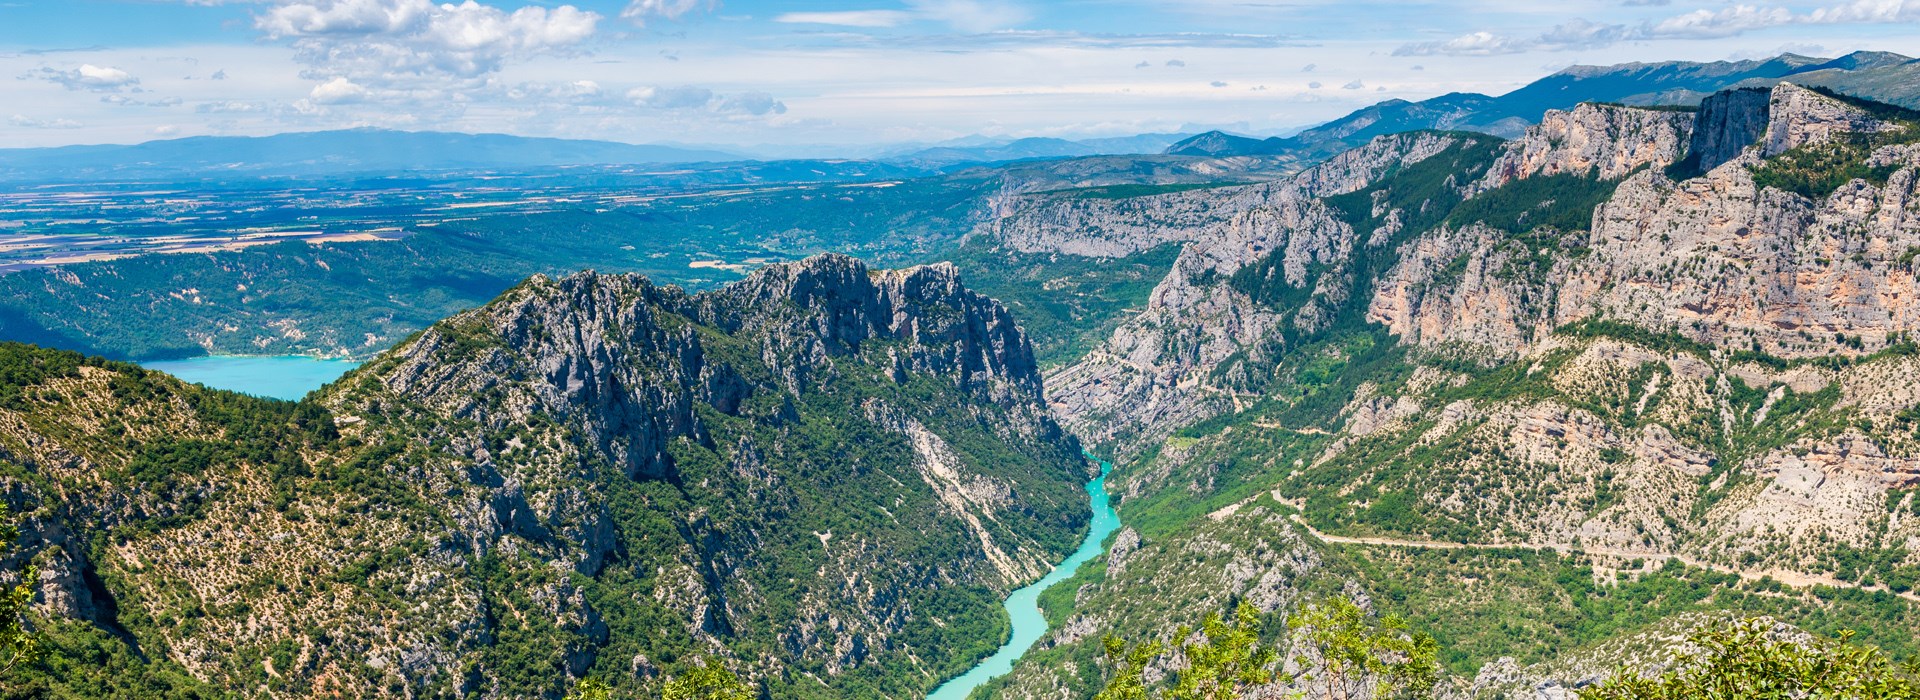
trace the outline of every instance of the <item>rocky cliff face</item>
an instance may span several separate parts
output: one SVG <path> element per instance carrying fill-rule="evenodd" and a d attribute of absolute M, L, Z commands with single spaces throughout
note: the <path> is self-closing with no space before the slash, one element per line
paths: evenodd
<path fill-rule="evenodd" d="M 1769 106 L 1772 91 L 1767 89 L 1739 89 L 1714 94 L 1703 100 L 1696 124 L 1689 138 L 1687 153 L 1688 175 L 1698 175 L 1710 171 L 1737 157 L 1766 134 L 1769 118 Z"/>
<path fill-rule="evenodd" d="M 1920 246 L 1913 210 L 1916 160 L 1901 146 L 1883 146 L 1866 155 L 1879 164 L 1885 180 L 1852 180 L 1816 200 L 1761 185 L 1755 174 L 1783 153 L 1901 128 L 1842 102 L 1794 85 L 1775 88 L 1761 115 L 1713 112 L 1715 128 L 1735 132 L 1695 140 L 1695 147 L 1714 149 L 1745 136 L 1732 122 L 1768 124 L 1757 145 L 1699 177 L 1677 182 L 1652 169 L 1630 175 L 1594 213 L 1587 233 L 1563 237 L 1552 249 L 1516 250 L 1512 236 L 1482 227 L 1444 228 L 1408 244 L 1401 262 L 1376 290 L 1368 315 L 1404 338 L 1425 345 L 1465 342 L 1500 354 L 1522 351 L 1545 330 L 1595 316 L 1625 320 L 1642 327 L 1673 331 L 1722 347 L 1756 349 L 1786 357 L 1869 352 L 1919 323 L 1907 250 Z M 1713 101 L 1722 110 L 1763 107 L 1743 90 Z M 1541 274 L 1513 275 L 1515 257 L 1534 258 Z M 1623 137 L 1621 153 L 1634 152 L 1645 137 Z M 1678 154 L 1668 149 L 1645 164 L 1666 165 Z"/>
<path fill-rule="evenodd" d="M 1103 256 L 1123 255 L 1171 242 L 1187 243 L 1171 272 L 1153 291 L 1148 308 L 1082 361 L 1049 376 L 1049 392 L 1064 423 L 1084 437 L 1102 441 L 1161 436 L 1173 428 L 1232 406 L 1234 389 L 1216 387 L 1207 376 L 1225 360 L 1272 337 L 1285 327 L 1318 325 L 1345 300 L 1353 271 L 1343 264 L 1360 247 L 1381 245 L 1381 241 L 1355 241 L 1352 228 L 1320 199 L 1356 191 L 1385 174 L 1461 146 L 1462 136 L 1416 133 L 1379 138 L 1367 147 L 1347 152 L 1283 182 L 1114 200 L 1032 197 L 1004 218 L 975 233 L 1019 250 Z M 1283 285 L 1309 291 L 1306 309 L 1274 309 L 1225 284 L 1243 265 L 1270 256 L 1277 260 Z"/>
<path fill-rule="evenodd" d="M 0 411 L 0 444 L 25 476 L 11 476 L 17 509 L 30 513 L 25 555 L 49 561 L 42 596 L 50 612 L 115 626 L 149 656 L 215 688 L 293 695 L 557 696 L 588 672 L 640 693 L 703 654 L 786 697 L 915 695 L 971 662 L 950 650 L 985 647 L 999 632 L 998 598 L 1068 551 L 1085 520 L 1085 462 L 1048 413 L 1028 342 L 1003 307 L 964 288 L 948 265 L 879 272 L 843 256 L 769 267 L 724 290 L 694 295 L 636 277 L 591 274 L 529 280 L 487 306 L 441 322 L 298 407 L 314 434 L 280 438 L 219 405 L 260 403 L 197 391 L 133 368 L 90 369 L 28 389 L 79 397 L 89 428 L 57 431 L 38 421 L 63 410 L 47 403 Z M 203 459 L 191 478 L 143 467 L 203 433 L 236 451 Z M 123 426 L 132 453 L 97 442 L 92 422 Z M 184 604 L 199 611 L 197 625 L 164 625 Z"/>
<path fill-rule="evenodd" d="M 1290 186 L 1184 193 L 1180 200 L 1029 204 L 996 229 L 1031 249 L 1088 244 L 1129 251 L 1129 240 L 1186 241 L 1185 253 L 1145 310 L 1084 361 L 1047 378 L 1062 421 L 1125 460 L 1108 482 L 1129 522 L 1154 524 L 1116 542 L 1116 557 L 1077 579 L 1076 616 L 1052 636 L 1043 662 L 1021 665 L 1007 683 L 1016 694 L 1078 698 L 1097 655 L 1087 642 L 1105 631 L 1195 623 L 1194 606 L 1139 601 L 1194 600 L 1201 611 L 1221 607 L 1212 594 L 1237 592 L 1288 565 L 1266 545 L 1290 542 L 1283 533 L 1200 544 L 1182 540 L 1286 505 L 1350 554 L 1361 551 L 1371 582 L 1399 595 L 1446 579 L 1459 597 L 1424 604 L 1462 610 L 1544 584 L 1558 597 L 1566 580 L 1657 590 L 1663 565 L 1715 590 L 1773 587 L 1783 601 L 1832 601 L 1822 585 L 1905 612 L 1920 571 L 1916 486 L 1914 323 L 1915 189 L 1920 171 L 1906 113 L 1787 85 L 1716 96 L 1701 113 L 1590 105 L 1552 115 L 1520 139 L 1475 150 L 1398 151 L 1398 164 L 1321 187 L 1301 184 L 1330 171 L 1306 171 Z M 1489 666 L 1477 690 L 1530 686 L 1559 693 L 1594 676 L 1586 671 L 1525 669 Z M 1520 568 L 1563 567 L 1560 583 L 1491 584 L 1516 552 L 1536 552 Z M 1217 563 L 1210 567 L 1155 567 L 1168 553 Z M 1290 571 L 1291 592 L 1339 567 Z"/>
<path fill-rule="evenodd" d="M 1549 110 L 1540 123 L 1512 142 L 1473 190 L 1475 194 L 1497 188 L 1514 181 L 1534 176 L 1568 174 L 1618 180 L 1642 167 L 1669 164 L 1680 158 L 1695 120 L 1690 112 L 1652 110 L 1588 103 L 1567 111 Z"/>

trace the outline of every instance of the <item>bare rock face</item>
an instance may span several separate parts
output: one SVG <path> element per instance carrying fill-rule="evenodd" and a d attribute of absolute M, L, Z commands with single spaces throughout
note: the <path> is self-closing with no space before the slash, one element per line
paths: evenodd
<path fill-rule="evenodd" d="M 1816 92 L 1790 83 L 1782 83 L 1771 92 L 1768 111 L 1768 125 L 1761 152 L 1762 157 L 1771 157 L 1804 145 L 1826 143 L 1842 133 L 1872 133 L 1897 127 L 1874 117 L 1862 110 Z"/>
<path fill-rule="evenodd" d="M 1910 250 L 1920 248 L 1920 216 L 1915 215 L 1916 173 L 1910 154 L 1896 146 L 1881 149 L 1872 157 L 1895 170 L 1883 187 L 1858 179 L 1819 201 L 1757 185 L 1751 171 L 1769 154 L 1851 133 L 1894 128 L 1859 109 L 1803 88 L 1784 84 L 1770 92 L 1764 141 L 1697 178 L 1676 182 L 1653 170 L 1628 176 L 1595 211 L 1589 233 L 1548 248 L 1520 251 L 1510 236 L 1486 230 L 1438 230 L 1408 244 L 1401 261 L 1377 286 L 1368 314 L 1405 338 L 1424 344 L 1463 342 L 1509 357 L 1522 352 L 1545 330 L 1595 316 L 1623 320 L 1647 328 L 1675 331 L 1721 347 L 1756 348 L 1787 357 L 1873 351 L 1894 334 L 1920 327 L 1920 285 L 1912 271 Z M 1718 159 L 1721 147 L 1744 136 L 1757 105 L 1753 92 L 1735 92 L 1718 99 L 1709 125 L 1720 132 L 1694 142 Z M 1532 260 L 1530 274 L 1513 274 L 1520 259 Z M 1836 335 L 1859 341 L 1838 344 Z"/>
<path fill-rule="evenodd" d="M 1312 288 L 1310 303 L 1294 314 L 1294 324 L 1317 324 L 1345 299 L 1349 284 L 1347 261 L 1359 245 L 1350 229 L 1319 198 L 1355 191 L 1393 169 L 1420 162 L 1458 143 L 1457 137 L 1427 132 L 1383 137 L 1304 172 L 1291 181 L 1241 188 L 1144 198 L 1148 202 L 1095 204 L 1069 203 L 1003 222 L 993 235 L 1010 236 L 1008 244 L 1030 250 L 1085 251 L 1095 239 L 1108 252 L 1140 250 L 1170 241 L 1187 243 L 1169 275 L 1153 291 L 1147 310 L 1121 327 L 1085 360 L 1049 375 L 1047 389 L 1062 423 L 1083 437 L 1137 443 L 1232 406 L 1233 390 L 1211 386 L 1205 377 L 1223 361 L 1273 335 L 1288 318 L 1227 285 L 1225 280 L 1248 263 L 1273 254 L 1289 286 Z M 1149 209 L 1172 216 L 1137 215 Z"/>
<path fill-rule="evenodd" d="M 1167 244 L 1203 241 L 1227 235 L 1246 213 L 1288 199 L 1324 197 L 1357 190 L 1390 169 L 1423 160 L 1457 142 L 1452 137 L 1424 132 L 1381 137 L 1364 147 L 1342 153 L 1287 180 L 1253 185 L 1203 189 L 1150 196 L 1113 199 L 1087 198 L 1056 194 L 1040 194 L 1015 197 L 998 205 L 1000 216 L 973 231 L 969 237 L 984 238 L 1020 252 L 1051 252 L 1094 257 L 1122 257 Z"/>
<path fill-rule="evenodd" d="M 1641 167 L 1670 164 L 1680 158 L 1695 118 L 1688 112 L 1651 110 L 1612 105 L 1585 103 L 1569 111 L 1549 110 L 1539 125 L 1529 128 L 1524 136 L 1511 142 L 1505 154 L 1490 168 L 1486 177 L 1474 187 L 1475 192 L 1486 191 L 1525 177 L 1562 174 L 1589 175 L 1604 179 L 1619 179 Z"/>
<path fill-rule="evenodd" d="M 1688 142 L 1687 160 L 1693 175 L 1708 172 L 1733 159 L 1760 140 L 1767 132 L 1772 90 L 1754 88 L 1724 91 L 1707 97 L 1703 102 Z"/>
<path fill-rule="evenodd" d="M 1423 343 L 1463 343 L 1506 357 L 1518 352 L 1555 327 L 1558 287 L 1550 281 L 1566 273 L 1568 265 L 1559 261 L 1543 269 L 1516 273 L 1537 251 L 1526 246 L 1507 243 L 1505 233 L 1472 224 L 1459 230 L 1442 229 L 1412 241 L 1401 250 L 1401 262 L 1380 279 L 1368 310 L 1368 319 L 1383 324 L 1402 338 Z"/>

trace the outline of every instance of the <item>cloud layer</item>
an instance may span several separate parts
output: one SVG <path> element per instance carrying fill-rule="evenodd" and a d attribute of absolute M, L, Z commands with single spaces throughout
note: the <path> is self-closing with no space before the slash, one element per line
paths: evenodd
<path fill-rule="evenodd" d="M 441 75 L 470 78 L 498 71 L 506 60 L 567 51 L 592 37 L 602 16 L 566 4 L 551 9 L 531 5 L 509 12 L 473 1 L 435 5 L 431 0 L 314 0 L 279 4 L 257 17 L 255 25 L 269 39 L 291 41 L 300 60 L 310 66 L 314 75 L 328 78 L 345 77 L 364 82 L 390 82 L 412 76 Z"/>
<path fill-rule="evenodd" d="M 1406 43 L 1393 52 L 1399 56 L 1445 55 L 1464 56 L 1485 56 L 1540 51 L 1564 51 L 1597 49 L 1628 41 L 1675 39 L 1710 39 L 1736 36 L 1758 30 L 1798 25 L 1855 24 L 1891 24 L 1920 22 L 1920 0 L 1858 0 L 1797 13 L 1784 7 L 1740 4 L 1714 9 L 1702 9 L 1638 23 L 1598 23 L 1576 18 L 1532 36 L 1515 36 L 1486 31 L 1474 32 L 1443 41 Z"/>

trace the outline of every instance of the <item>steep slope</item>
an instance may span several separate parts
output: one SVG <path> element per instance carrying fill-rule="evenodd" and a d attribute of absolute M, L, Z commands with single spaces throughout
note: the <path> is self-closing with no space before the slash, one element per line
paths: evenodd
<path fill-rule="evenodd" d="M 1368 314 L 1395 334 L 1425 346 L 1469 339 L 1505 351 L 1524 349 L 1530 336 L 1592 316 L 1606 316 L 1646 328 L 1678 332 L 1716 346 L 1764 351 L 1784 358 L 1857 351 L 1835 340 L 1836 334 L 1880 348 L 1919 322 L 1910 289 L 1915 283 L 1902 256 L 1920 244 L 1920 226 L 1907 209 L 1914 196 L 1914 154 L 1903 141 L 1920 138 L 1919 128 L 1790 84 L 1771 91 L 1768 103 L 1754 102 L 1744 90 L 1721 97 L 1759 111 L 1752 119 L 1710 124 L 1720 129 L 1737 128 L 1739 135 L 1723 139 L 1694 132 L 1695 148 L 1705 152 L 1708 143 L 1752 141 L 1749 122 L 1766 124 L 1756 143 L 1699 177 L 1677 182 L 1651 169 L 1627 177 L 1593 215 L 1589 233 L 1569 243 L 1579 253 L 1539 260 L 1544 275 L 1533 278 L 1496 275 L 1509 258 L 1502 250 L 1509 235 L 1480 223 L 1437 232 L 1409 249 L 1406 263 L 1389 273 Z M 1858 168 L 1861 178 L 1834 183 L 1829 193 L 1802 188 L 1801 159 L 1829 158 L 1815 166 L 1823 173 Z M 1668 136 L 1642 164 L 1665 165 L 1678 153 Z M 1606 138 L 1621 157 L 1643 150 L 1632 138 Z M 1536 304 L 1488 304 L 1490 298 L 1538 299 Z M 1445 270 L 1457 259 L 1466 263 L 1457 279 Z M 1464 338 L 1487 329 L 1508 329 L 1493 337 Z M 1562 143 L 1549 151 L 1566 154 L 1579 147 Z M 1536 131 L 1552 142 L 1550 127 Z"/>
<path fill-rule="evenodd" d="M 1905 566 L 1909 523 L 1887 513 L 1916 482 L 1897 416 L 1912 406 L 1898 377 L 1911 376 L 1905 334 L 1913 328 L 1912 275 L 1900 257 L 1915 244 L 1910 206 L 1916 164 L 1901 143 L 1911 132 L 1903 112 L 1871 109 L 1790 85 L 1772 90 L 1760 142 L 1703 176 L 1675 183 L 1663 174 L 1688 139 L 1692 115 L 1596 105 L 1554 115 L 1500 155 L 1449 214 L 1427 216 L 1362 287 L 1366 322 L 1311 344 L 1346 369 L 1330 383 L 1310 359 L 1288 354 L 1229 409 L 1216 401 L 1193 415 L 1232 414 L 1226 425 L 1322 426 L 1336 437 L 1307 456 L 1280 449 L 1261 459 L 1235 449 L 1231 479 L 1207 455 L 1221 446 L 1173 451 L 1154 445 L 1179 422 L 1120 448 L 1157 451 L 1151 467 L 1115 481 L 1130 494 L 1164 499 L 1169 486 L 1229 494 L 1241 480 L 1286 476 L 1318 523 L 1467 541 L 1605 545 L 1624 551 L 1680 554 L 1715 564 L 1820 576 L 1836 574 L 1846 549 L 1900 552 L 1876 559 L 1883 575 Z M 1848 149 L 1869 171 L 1818 200 L 1754 183 L 1769 177 L 1790 181 L 1797 155 Z M 1395 201 L 1393 177 L 1360 202 L 1343 202 L 1357 229 L 1404 229 L 1415 212 Z M 1277 342 L 1240 337 L 1215 353 L 1257 353 Z M 1229 282 L 1213 293 L 1254 302 L 1260 290 Z M 1055 399 L 1074 410 L 1072 373 L 1062 373 Z M 1183 432 L 1211 444 L 1223 436 L 1219 422 Z M 1235 340 L 1236 325 L 1198 329 L 1196 336 Z M 1404 203 L 1428 211 L 1447 202 L 1417 197 Z M 1795 358 L 1826 358 L 1817 371 Z M 1834 360 L 1882 351 L 1873 361 Z M 1132 339 L 1116 335 L 1112 347 L 1132 347 Z"/>
<path fill-rule="evenodd" d="M 1174 630 L 1273 573 L 1286 595 L 1264 598 L 1277 617 L 1304 591 L 1361 591 L 1440 637 L 1462 682 L 1502 655 L 1535 664 L 1680 612 L 1734 610 L 1775 616 L 1826 634 L 1845 626 L 1873 630 L 1874 642 L 1908 655 L 1920 612 L 1920 453 L 1914 452 L 1913 415 L 1920 412 L 1910 268 L 1920 118 L 1895 107 L 1784 85 L 1715 94 L 1699 112 L 1591 104 L 1551 113 L 1519 139 L 1468 144 L 1460 134 L 1425 134 L 1439 150 L 1395 148 L 1390 136 L 1340 158 L 1386 155 L 1390 164 L 1334 188 L 1317 168 L 1290 182 L 1094 203 L 1035 200 L 985 229 L 1030 249 L 1120 251 L 1175 241 L 1185 249 L 1149 307 L 1080 363 L 1048 377 L 1061 420 L 1121 458 L 1108 483 L 1133 534 L 1116 539 L 1116 551 L 1156 552 L 1157 565 L 1127 554 L 1124 575 L 1091 567 L 1050 595 L 1057 626 L 1041 659 L 1016 669 L 1003 696 L 1086 697 L 1106 671 L 1096 640 L 1106 631 Z M 1481 690 L 1584 682 L 1592 670 L 1519 670 L 1511 663 L 1486 668 Z M 1297 509 L 1311 546 L 1269 551 L 1300 536 L 1273 515 Z M 1218 534 L 1259 520 L 1272 532 L 1251 538 Z M 1271 573 L 1313 552 L 1316 568 Z M 1281 221 L 1268 233 L 1249 222 Z"/>
<path fill-rule="evenodd" d="M 1349 194 L 1390 173 L 1413 173 L 1412 179 L 1438 174 L 1427 186 L 1491 163 L 1494 139 L 1478 135 L 1421 133 L 1382 138 L 1283 182 L 1115 200 L 1030 199 L 1014 213 L 976 232 L 1021 250 L 1114 255 L 1174 242 L 1187 243 L 1170 274 L 1156 287 L 1144 312 L 1120 326 L 1111 339 L 1081 362 L 1050 375 L 1050 394 L 1065 423 L 1084 437 L 1134 446 L 1156 440 L 1175 428 L 1232 407 L 1236 390 L 1231 377 L 1215 376 L 1223 365 L 1261 362 L 1285 343 L 1285 334 L 1323 329 L 1347 303 L 1354 283 L 1372 274 L 1346 262 L 1368 259 L 1357 251 L 1388 249 L 1393 232 L 1362 239 L 1322 197 Z M 1238 279 L 1256 295 L 1226 283 Z M 1262 258 L 1267 267 L 1242 269 Z"/>
<path fill-rule="evenodd" d="M 637 694 L 705 656 L 738 671 L 776 697 L 914 697 L 991 649 L 1005 629 L 996 599 L 1068 551 L 1085 522 L 1085 462 L 1046 412 L 1029 343 L 1002 307 L 963 288 L 950 266 L 876 272 L 847 257 L 771 266 L 730 287 L 697 296 L 630 276 L 535 277 L 486 306 L 439 323 L 297 406 L 199 390 L 139 369 L 7 345 L 8 399 L 0 418 L 10 498 L 29 532 L 16 558 L 42 562 L 44 608 L 54 617 L 64 655 L 89 646 L 115 661 L 86 672 L 39 671 L 32 683 L 77 692 L 111 682 L 160 693 L 137 676 L 101 677 L 118 665 L 232 694 L 560 697 L 574 679 L 592 674 Z"/>

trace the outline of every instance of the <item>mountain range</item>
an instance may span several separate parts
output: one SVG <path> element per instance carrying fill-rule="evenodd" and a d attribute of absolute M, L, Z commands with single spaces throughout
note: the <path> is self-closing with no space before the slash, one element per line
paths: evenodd
<path fill-rule="evenodd" d="M 1794 647 L 1812 662 L 1746 664 L 1747 673 L 1853 678 L 1843 659 L 1920 659 L 1920 110 L 1795 80 L 1800 75 L 1898 91 L 1904 57 L 1862 53 L 1842 58 L 1564 70 L 1523 95 L 1426 104 L 1415 122 L 1454 110 L 1464 122 L 1326 136 L 1322 156 L 1104 156 L 968 169 L 938 177 L 745 192 L 472 222 L 401 241 L 304 244 L 76 264 L 8 279 L 0 319 L 41 341 L 170 348 L 376 347 L 362 367 L 295 403 L 253 399 L 79 353 L 0 342 L 0 484 L 21 535 L 0 562 L 0 582 L 29 589 L 46 659 L 0 674 L 18 696 L 565 697 L 599 686 L 619 696 L 662 697 L 718 670 L 765 698 L 916 698 L 990 654 L 1009 633 L 999 600 L 1060 561 L 1090 524 L 1083 492 L 1098 454 L 1115 462 L 1104 482 L 1122 522 L 1098 556 L 1037 596 L 1045 636 L 972 698 L 1094 698 L 1110 683 L 1137 698 L 1231 667 L 1222 697 L 1572 698 Z M 521 274 L 600 261 L 699 275 L 734 258 L 766 263 L 694 292 L 629 273 Z M 1920 678 L 1886 661 L 1883 696 L 1911 697 Z M 415 329 L 401 322 L 484 295 L 492 300 Z M 902 264 L 882 268 L 822 247 Z"/>
<path fill-rule="evenodd" d="M 1159 153 L 1188 138 L 1188 134 L 1157 133 L 1132 136 L 1070 140 L 1066 139 L 1033 137 L 1008 140 L 986 139 L 965 139 L 958 142 L 897 154 L 884 154 L 878 158 L 887 162 L 931 168 L 938 168 L 961 164 L 993 163 L 1034 159 Z"/>
<path fill-rule="evenodd" d="M 1613 102 L 1638 105 L 1696 106 L 1709 93 L 1736 87 L 1766 87 L 1785 78 L 1800 84 L 1825 86 L 1870 99 L 1920 108 L 1920 61 L 1894 53 L 1862 51 L 1831 60 L 1788 54 L 1761 60 L 1641 63 L 1570 67 L 1497 97 L 1474 93 L 1451 93 L 1420 101 L 1388 100 L 1290 136 L 1256 139 L 1215 131 L 1197 135 L 1168 147 L 1168 154 L 1222 156 L 1245 155 L 1282 156 L 1308 163 L 1360 146 L 1376 136 L 1423 129 L 1476 131 L 1508 138 L 1519 136 L 1549 110 L 1569 109 L 1582 102 Z"/>
<path fill-rule="evenodd" d="M 194 137 L 129 144 L 0 150 L 0 180 L 40 180 L 151 179 L 234 176 L 320 176 L 353 173 L 524 168 L 575 165 L 711 162 L 746 160 L 743 156 L 718 151 L 597 141 L 438 132 L 413 132 L 365 128 L 346 130 L 288 133 L 262 137 Z"/>

